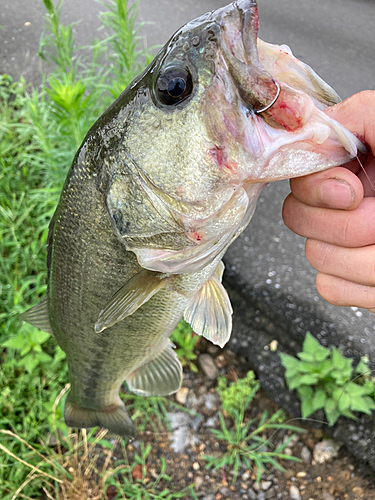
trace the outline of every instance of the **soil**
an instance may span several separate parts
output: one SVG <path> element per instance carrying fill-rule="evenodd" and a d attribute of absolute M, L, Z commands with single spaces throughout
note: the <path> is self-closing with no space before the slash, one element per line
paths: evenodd
<path fill-rule="evenodd" d="M 196 374 L 185 368 L 182 394 L 169 397 L 171 401 L 179 403 L 178 399 L 187 395 L 184 407 L 196 412 L 201 416 L 190 415 L 175 408 L 171 410 L 176 415 L 171 417 L 172 428 L 177 426 L 175 419 L 182 419 L 182 428 L 157 432 L 148 426 L 144 432 L 138 433 L 135 441 L 127 446 L 129 461 L 140 447 L 142 440 L 146 446 L 150 442 L 152 449 L 147 460 L 147 469 L 150 477 L 156 477 L 160 470 L 163 458 L 166 463 L 166 472 L 172 479 L 172 483 L 160 482 L 160 488 L 168 488 L 178 490 L 194 483 L 196 496 L 203 500 L 269 500 L 276 499 L 309 500 L 375 500 L 375 473 L 364 465 L 357 462 L 341 448 L 337 456 L 322 463 L 317 463 L 314 459 L 314 449 L 325 437 L 322 431 L 306 427 L 303 423 L 293 420 L 293 425 L 299 425 L 306 429 L 305 433 L 297 435 L 286 452 L 302 459 L 298 462 L 282 461 L 285 473 L 271 466 L 263 474 L 260 482 L 256 483 L 256 470 L 240 469 L 237 479 L 233 482 L 233 471 L 227 468 L 216 471 L 207 468 L 203 455 L 221 456 L 226 449 L 226 443 L 217 441 L 211 430 L 219 427 L 218 415 L 220 403 L 216 390 L 216 378 L 208 378 L 198 364 L 200 370 Z M 245 359 L 236 357 L 229 349 L 221 350 L 202 339 L 198 346 L 198 354 L 208 353 L 208 361 L 214 361 L 217 369 L 217 375 L 225 375 L 230 381 L 245 376 L 250 368 Z M 260 415 L 265 409 L 270 414 L 278 410 L 278 406 L 260 391 L 254 399 L 245 419 Z M 280 430 L 270 440 L 276 445 L 292 432 Z M 185 447 L 181 451 L 176 451 L 178 437 L 185 441 Z M 142 476 L 141 466 L 138 470 L 133 471 L 133 477 Z M 107 499 L 111 500 L 114 489 L 107 490 Z M 120 450 L 115 450 L 114 455 L 118 457 L 122 454 Z M 231 424 L 231 419 L 226 419 L 227 426 Z"/>

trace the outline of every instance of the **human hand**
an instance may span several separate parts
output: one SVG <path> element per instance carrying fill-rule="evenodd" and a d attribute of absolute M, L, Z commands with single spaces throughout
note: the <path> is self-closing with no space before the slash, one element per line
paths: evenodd
<path fill-rule="evenodd" d="M 283 208 L 283 218 L 286 225 L 294 232 L 307 238 L 305 249 L 307 259 L 318 271 L 316 282 L 317 289 L 321 296 L 331 304 L 343 306 L 355 306 L 365 308 L 375 313 L 375 133 L 375 91 L 366 91 L 355 95 L 333 107 L 326 110 L 330 117 L 338 121 L 364 141 L 371 153 L 360 158 L 369 180 L 356 159 L 342 166 L 300 178 L 292 179 L 290 183 L 292 193 L 285 200 Z"/>

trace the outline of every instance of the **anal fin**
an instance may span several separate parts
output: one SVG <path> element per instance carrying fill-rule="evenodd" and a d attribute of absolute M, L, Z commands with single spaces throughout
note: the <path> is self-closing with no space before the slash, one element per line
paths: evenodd
<path fill-rule="evenodd" d="M 95 331 L 100 332 L 122 320 L 133 313 L 161 289 L 165 284 L 167 279 L 164 274 L 146 270 L 142 270 L 136 274 L 125 283 L 113 296 L 107 303 L 101 311 L 95 326 Z"/>
<path fill-rule="evenodd" d="M 89 428 L 98 426 L 103 427 L 116 434 L 125 438 L 131 438 L 135 436 L 135 428 L 130 416 L 124 404 L 120 399 L 115 403 L 101 410 L 97 410 L 89 409 L 76 405 L 69 401 L 69 394 L 65 404 L 64 417 L 67 427 L 84 428 Z"/>
<path fill-rule="evenodd" d="M 23 313 L 19 316 L 20 320 L 24 321 L 39 329 L 48 333 L 53 334 L 49 319 L 48 306 L 48 296 L 46 296 L 36 305 L 32 307 Z"/>
<path fill-rule="evenodd" d="M 184 318 L 198 335 L 202 335 L 213 343 L 222 347 L 226 344 L 230 337 L 232 329 L 232 314 L 233 312 L 228 294 L 220 281 L 224 270 L 224 266 L 221 261 L 213 277 L 199 290 L 190 303 L 184 313 Z"/>
<path fill-rule="evenodd" d="M 181 387 L 182 373 L 182 366 L 178 359 L 176 354 L 169 343 L 157 356 L 130 374 L 126 379 L 129 389 L 136 394 L 144 396 L 149 396 L 153 395 L 163 396 L 171 394 L 177 391 Z"/>

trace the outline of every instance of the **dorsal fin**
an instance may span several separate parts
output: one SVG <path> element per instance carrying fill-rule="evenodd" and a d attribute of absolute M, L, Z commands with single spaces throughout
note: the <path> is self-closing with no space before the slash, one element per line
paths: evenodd
<path fill-rule="evenodd" d="M 52 330 L 49 319 L 48 306 L 48 294 L 36 305 L 26 311 L 19 316 L 20 320 L 27 322 L 37 328 L 53 335 L 53 331 Z"/>

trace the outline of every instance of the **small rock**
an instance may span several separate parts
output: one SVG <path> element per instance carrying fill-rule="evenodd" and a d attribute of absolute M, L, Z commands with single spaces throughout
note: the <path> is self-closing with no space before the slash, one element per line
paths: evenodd
<path fill-rule="evenodd" d="M 362 496 L 364 492 L 362 488 L 357 486 L 353 488 L 352 491 L 356 496 Z"/>
<path fill-rule="evenodd" d="M 217 409 L 217 408 L 219 405 L 219 396 L 215 393 L 208 393 L 205 397 L 205 406 L 208 410 L 212 410 Z"/>
<path fill-rule="evenodd" d="M 297 473 L 296 476 L 298 478 L 302 478 L 306 477 L 307 473 L 306 471 L 301 471 Z"/>
<path fill-rule="evenodd" d="M 214 380 L 217 378 L 218 370 L 211 355 L 209 354 L 201 354 L 198 359 L 201 367 L 208 379 Z"/>
<path fill-rule="evenodd" d="M 244 481 L 248 481 L 250 478 L 250 473 L 248 472 L 246 472 L 242 474 L 241 479 Z"/>
<path fill-rule="evenodd" d="M 215 362 L 216 366 L 220 369 L 226 366 L 227 364 L 227 362 L 225 356 L 222 354 L 221 354 L 216 357 Z"/>
<path fill-rule="evenodd" d="M 265 493 L 263 491 L 259 491 L 258 496 L 257 495 L 258 500 L 265 500 L 266 496 L 265 498 Z"/>
<path fill-rule="evenodd" d="M 257 495 L 254 491 L 254 490 L 250 488 L 247 493 L 250 500 L 257 500 Z"/>
<path fill-rule="evenodd" d="M 299 490 L 295 485 L 291 485 L 290 487 L 289 494 L 291 500 L 301 500 L 301 498 Z"/>
<path fill-rule="evenodd" d="M 261 486 L 263 490 L 263 491 L 267 491 L 272 485 L 272 481 L 263 481 L 261 485 Z"/>
<path fill-rule="evenodd" d="M 300 453 L 301 457 L 301 458 L 306 464 L 310 464 L 311 460 L 311 453 L 307 446 L 303 446 Z"/>
<path fill-rule="evenodd" d="M 195 485 L 195 488 L 198 489 L 202 486 L 203 482 L 204 481 L 202 476 L 197 476 L 194 481 Z"/>
<path fill-rule="evenodd" d="M 213 494 L 209 494 L 205 496 L 204 496 L 202 500 L 215 500 L 215 495 Z"/>
<path fill-rule="evenodd" d="M 199 470 L 200 468 L 200 466 L 198 462 L 194 462 L 192 466 L 194 470 Z"/>
<path fill-rule="evenodd" d="M 170 422 L 171 426 L 172 429 L 176 429 L 179 427 L 183 426 L 187 426 L 191 423 L 191 419 L 190 415 L 184 412 L 178 412 L 174 413 L 172 412 L 168 412 L 167 415 Z"/>
<path fill-rule="evenodd" d="M 195 416 L 191 423 L 191 425 L 192 429 L 196 432 L 198 430 L 204 419 L 205 418 L 201 415 L 199 414 Z"/>
<path fill-rule="evenodd" d="M 269 345 L 270 351 L 274 352 L 276 351 L 278 346 L 278 341 L 276 340 L 272 340 L 274 341 L 271 341 Z"/>
<path fill-rule="evenodd" d="M 208 427 L 211 428 L 215 427 L 218 419 L 218 414 L 217 414 L 207 419 L 208 420 L 204 423 L 204 427 Z"/>
<path fill-rule="evenodd" d="M 293 469 L 290 468 L 286 469 L 286 470 L 284 474 L 286 479 L 289 479 L 295 475 L 295 471 Z"/>
<path fill-rule="evenodd" d="M 171 442 L 172 440 L 171 446 L 175 453 L 180 453 L 188 447 L 190 443 L 190 431 L 188 426 L 181 426 L 174 430 L 171 436 Z"/>
<path fill-rule="evenodd" d="M 230 491 L 228 487 L 223 487 L 220 489 L 220 493 L 225 497 L 229 497 L 230 493 Z"/>
<path fill-rule="evenodd" d="M 260 484 L 258 482 L 254 482 L 252 486 L 255 491 L 259 491 L 260 489 Z"/>
<path fill-rule="evenodd" d="M 181 387 L 177 392 L 175 396 L 178 403 L 182 405 L 184 405 L 186 401 L 189 391 L 190 390 L 186 387 Z"/>
<path fill-rule="evenodd" d="M 277 494 L 276 488 L 272 487 L 266 492 L 266 500 L 270 500 L 274 498 L 276 498 Z"/>
<path fill-rule="evenodd" d="M 244 482 L 242 482 L 241 481 L 240 486 L 243 490 L 248 490 L 249 488 L 248 484 Z"/>
<path fill-rule="evenodd" d="M 341 446 L 341 444 L 334 441 L 335 440 L 327 439 L 316 444 L 313 455 L 315 462 L 320 464 L 324 463 L 338 455 L 338 452 Z"/>
<path fill-rule="evenodd" d="M 327 492 L 323 492 L 322 495 L 322 500 L 335 500 L 335 497 L 329 493 Z"/>

